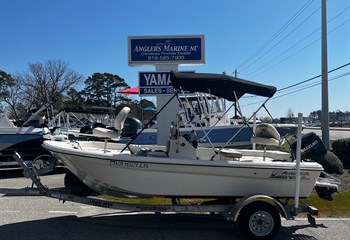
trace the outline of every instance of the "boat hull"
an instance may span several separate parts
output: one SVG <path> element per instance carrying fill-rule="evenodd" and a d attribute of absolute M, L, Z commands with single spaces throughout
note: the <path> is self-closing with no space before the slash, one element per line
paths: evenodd
<path fill-rule="evenodd" d="M 44 154 L 49 154 L 49 152 L 42 148 L 42 144 L 44 140 L 43 135 L 39 133 L 12 133 L 14 134 L 0 133 L 0 166 L 17 165 L 17 162 L 12 158 L 13 152 L 18 152 L 24 160 L 33 160 L 37 157 Z"/>
<path fill-rule="evenodd" d="M 206 160 L 196 160 L 150 157 L 136 156 L 125 154 L 116 154 L 111 151 L 103 154 L 103 149 L 90 151 L 71 148 L 69 143 L 58 143 L 46 141 L 43 146 L 52 153 L 54 157 L 63 162 L 68 168 L 73 173 L 89 187 L 100 193 L 115 195 L 150 196 L 183 197 L 239 197 L 258 194 L 263 194 L 275 197 L 294 197 L 295 191 L 295 162 L 259 162 L 218 160 L 214 161 Z M 323 169 L 319 164 L 311 162 L 303 162 L 301 168 L 301 176 L 300 197 L 308 197 L 311 193 L 317 178 Z"/>

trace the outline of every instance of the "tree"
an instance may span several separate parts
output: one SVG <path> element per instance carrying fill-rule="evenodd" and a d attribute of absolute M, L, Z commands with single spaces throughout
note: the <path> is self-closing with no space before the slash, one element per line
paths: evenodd
<path fill-rule="evenodd" d="M 116 90 L 120 88 L 126 88 L 130 86 L 125 82 L 123 78 L 119 77 L 118 75 L 114 75 L 109 73 L 95 73 L 84 81 L 85 87 L 81 92 L 85 99 L 85 103 L 89 105 L 105 106 L 106 107 L 116 106 L 116 104 L 119 99 L 117 95 Z"/>
<path fill-rule="evenodd" d="M 0 70 L 0 100 L 2 101 L 6 101 L 6 100 L 9 96 L 9 87 L 13 85 L 14 84 L 14 80 L 11 75 L 2 70 Z"/>
<path fill-rule="evenodd" d="M 322 111 L 320 110 L 316 110 L 318 111 L 314 111 L 309 114 L 309 116 L 313 118 L 313 120 L 317 120 L 321 121 L 322 117 Z"/>
<path fill-rule="evenodd" d="M 37 107 L 41 106 L 45 103 L 51 102 L 53 103 L 62 97 L 63 92 L 67 91 L 72 85 L 79 83 L 82 79 L 82 75 L 73 70 L 68 67 L 68 63 L 61 60 L 49 60 L 44 63 L 37 62 L 37 63 L 29 63 L 29 69 L 21 74 L 18 75 L 19 80 L 24 83 L 25 87 L 25 93 L 29 99 L 33 99 L 33 104 Z M 35 94 L 34 98 L 32 98 L 34 92 Z"/>
<path fill-rule="evenodd" d="M 17 74 L 12 77 L 11 75 L 3 71 L 0 71 L 0 101 L 4 101 L 11 107 L 11 111 L 16 119 L 18 120 L 23 117 L 27 117 L 26 115 L 31 108 L 40 108 L 43 104 L 56 102 L 58 100 L 62 100 L 63 93 L 70 87 L 82 80 L 82 76 L 68 67 L 68 63 L 60 60 L 49 60 L 44 63 L 30 63 L 28 66 L 28 70 L 23 72 L 22 74 Z M 53 109 L 51 109 L 51 114 L 53 114 Z M 59 101 L 55 104 L 60 104 Z"/>
<path fill-rule="evenodd" d="M 66 92 L 66 96 L 65 94 L 64 97 L 63 103 L 64 107 L 75 108 L 79 107 L 84 105 L 84 100 L 80 93 L 81 92 L 79 92 L 73 88 L 71 88 Z"/>
<path fill-rule="evenodd" d="M 8 83 L 12 81 L 12 79 L 11 75 L 2 70 L 0 70 L 0 95 L 1 97 L 6 94 Z"/>
<path fill-rule="evenodd" d="M 143 109 L 148 108 L 152 108 L 156 109 L 156 107 L 153 102 L 146 99 L 142 99 L 140 102 L 140 107 Z M 142 110 L 142 115 L 140 119 L 141 119 L 145 122 L 149 121 L 156 113 L 152 111 L 148 111 Z"/>
<path fill-rule="evenodd" d="M 21 99 L 19 97 L 21 89 L 20 87 L 21 85 L 18 81 L 9 74 L 4 71 L 0 70 L 0 102 L 2 101 L 6 103 L 11 109 L 11 116 L 9 117 L 13 117 L 17 120 L 21 119 L 20 118 L 20 114 L 18 112 L 18 105 Z"/>
<path fill-rule="evenodd" d="M 119 112 L 124 106 L 128 106 L 131 109 L 130 114 L 131 115 L 135 117 L 144 122 L 150 120 L 153 116 L 156 113 L 152 111 L 145 111 L 144 108 L 156 108 L 153 102 L 146 99 L 142 99 L 141 101 L 129 99 L 130 98 L 125 98 L 126 100 L 122 102 L 120 102 L 119 106 L 116 107 L 116 111 Z"/>
<path fill-rule="evenodd" d="M 294 113 L 292 109 L 290 107 L 287 112 L 287 118 L 292 119 L 294 117 Z"/>

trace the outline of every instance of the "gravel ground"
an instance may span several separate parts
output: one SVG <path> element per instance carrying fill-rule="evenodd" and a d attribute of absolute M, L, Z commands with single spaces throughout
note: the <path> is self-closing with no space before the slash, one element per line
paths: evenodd
<path fill-rule="evenodd" d="M 339 191 L 350 191 L 350 170 L 348 169 L 344 169 L 344 173 L 341 175 L 334 175 L 339 178 L 340 178 L 341 182 L 341 184 L 339 188 Z"/>

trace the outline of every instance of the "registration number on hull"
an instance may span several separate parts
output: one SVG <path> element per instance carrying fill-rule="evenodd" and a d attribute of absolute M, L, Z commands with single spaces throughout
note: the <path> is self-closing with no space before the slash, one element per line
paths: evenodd
<path fill-rule="evenodd" d="M 114 160 L 110 160 L 110 165 L 114 166 L 130 168 L 148 168 L 148 164 L 147 163 L 135 162 L 128 161 Z"/>

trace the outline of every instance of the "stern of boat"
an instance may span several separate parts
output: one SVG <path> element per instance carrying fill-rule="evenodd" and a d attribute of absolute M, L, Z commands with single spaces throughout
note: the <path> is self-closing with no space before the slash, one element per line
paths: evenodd
<path fill-rule="evenodd" d="M 331 201 L 333 200 L 332 195 L 334 193 L 338 191 L 338 188 L 341 183 L 340 179 L 336 177 L 325 172 L 322 172 L 315 182 L 315 189 L 319 197 L 323 199 Z"/>

